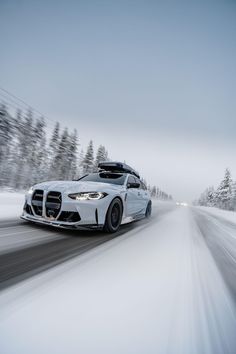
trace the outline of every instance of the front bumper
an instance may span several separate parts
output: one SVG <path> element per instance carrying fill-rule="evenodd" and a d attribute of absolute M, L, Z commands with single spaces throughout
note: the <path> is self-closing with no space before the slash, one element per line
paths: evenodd
<path fill-rule="evenodd" d="M 56 227 L 72 229 L 101 229 L 105 222 L 106 217 L 106 213 L 112 197 L 108 196 L 99 200 L 93 201 L 90 200 L 80 201 L 73 200 L 66 195 L 61 194 L 60 210 L 57 212 L 55 217 L 48 214 L 48 209 L 46 209 L 47 201 L 47 195 L 50 193 L 41 191 L 43 194 L 43 200 L 40 202 L 36 201 L 37 203 L 41 204 L 41 210 L 39 216 L 37 212 L 37 207 L 35 207 L 35 201 L 32 201 L 32 196 L 27 195 L 23 212 L 21 218 L 25 220 L 37 223 L 42 224 L 48 225 Z M 74 214 L 74 217 L 66 217 L 71 214 Z M 56 203 L 48 203 L 53 205 Z"/>
<path fill-rule="evenodd" d="M 41 218 L 36 217 L 28 214 L 24 214 L 24 212 L 21 216 L 21 219 L 39 224 L 41 224 L 56 227 L 60 228 L 73 230 L 78 229 L 76 230 L 93 229 L 99 229 L 99 230 L 103 229 L 103 224 L 80 224 L 80 222 L 74 223 L 63 222 L 54 220 L 48 220 Z"/>

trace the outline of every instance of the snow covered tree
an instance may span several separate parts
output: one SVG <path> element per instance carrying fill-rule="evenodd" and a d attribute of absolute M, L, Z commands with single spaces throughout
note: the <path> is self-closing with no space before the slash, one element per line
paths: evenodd
<path fill-rule="evenodd" d="M 232 184 L 232 189 L 231 204 L 231 208 L 229 208 L 235 211 L 236 211 L 236 182 L 235 180 Z"/>
<path fill-rule="evenodd" d="M 49 144 L 49 151 L 50 159 L 54 159 L 52 158 L 55 157 L 58 151 L 58 148 L 60 136 L 59 137 L 60 127 L 59 122 L 56 122 L 55 127 L 52 134 Z"/>
<path fill-rule="evenodd" d="M 48 156 L 46 146 L 45 122 L 43 117 L 41 117 L 37 119 L 34 129 L 34 135 L 33 139 L 34 145 L 31 167 L 32 165 L 32 175 L 33 183 L 35 183 L 41 181 L 46 177 L 47 173 L 47 160 Z"/>
<path fill-rule="evenodd" d="M 4 155 L 3 148 L 6 147 L 11 138 L 12 127 L 11 124 L 10 120 L 10 116 L 8 113 L 5 105 L 1 105 L 0 110 L 0 149 L 1 147 L 0 154 L 0 162 L 1 162 Z"/>
<path fill-rule="evenodd" d="M 77 130 L 75 129 L 73 133 L 69 136 L 69 145 L 67 150 L 68 156 L 68 170 L 67 179 L 75 179 L 77 176 L 77 159 L 78 143 Z"/>
<path fill-rule="evenodd" d="M 104 146 L 102 145 L 101 144 L 98 148 L 96 156 L 95 164 L 95 168 L 97 168 L 99 163 L 102 162 L 107 161 L 108 159 L 108 154 Z"/>
<path fill-rule="evenodd" d="M 10 186 L 19 189 L 24 189 L 40 181 L 50 179 L 73 179 L 79 177 L 85 172 L 92 172 L 94 168 L 93 142 L 91 140 L 84 156 L 83 150 L 81 150 L 78 162 L 78 142 L 77 131 L 69 133 L 67 128 L 64 129 L 62 134 L 60 134 L 60 126 L 57 122 L 49 142 L 47 142 L 46 129 L 44 118 L 37 115 L 34 119 L 33 111 L 29 108 L 26 112 L 18 110 L 15 116 L 10 115 L 5 105 L 0 105 L 0 186 Z M 102 145 L 98 149 L 96 160 L 100 162 L 108 159 L 106 148 Z"/>
<path fill-rule="evenodd" d="M 232 182 L 231 174 L 228 168 L 225 171 L 225 175 L 219 186 L 216 190 L 212 187 L 207 188 L 201 195 L 197 203 L 197 204 L 207 206 L 215 206 L 224 209 L 228 210 L 232 210 L 236 209 L 236 184 Z"/>
<path fill-rule="evenodd" d="M 11 117 L 8 113 L 7 109 L 5 105 L 0 106 L 0 185 L 6 184 L 9 177 L 9 166 L 8 161 L 13 135 L 13 122 Z"/>
<path fill-rule="evenodd" d="M 35 134 L 33 123 L 33 114 L 30 109 L 22 119 L 18 131 L 17 135 L 18 145 L 18 159 L 17 166 L 16 170 L 17 170 L 15 178 L 15 188 L 26 188 L 33 183 L 32 174 L 32 167 L 34 164 L 34 156 L 35 152 L 34 139 L 34 132 Z"/>
<path fill-rule="evenodd" d="M 15 187 L 15 178 L 19 161 L 20 156 L 18 147 L 19 145 L 19 139 L 18 141 L 19 133 L 19 127 L 21 126 L 22 122 L 22 117 L 21 110 L 17 110 L 16 114 L 16 118 L 12 117 L 12 126 L 11 141 L 10 148 L 7 160 L 8 168 L 8 178 L 5 184 L 12 187 Z"/>
<path fill-rule="evenodd" d="M 78 178 L 82 177 L 83 175 L 83 169 L 84 155 L 84 151 L 82 148 L 79 154 L 78 163 Z"/>
<path fill-rule="evenodd" d="M 206 191 L 206 202 L 207 206 L 214 206 L 215 202 L 215 191 L 213 186 L 209 187 Z"/>
<path fill-rule="evenodd" d="M 50 180 L 58 178 L 57 177 L 57 160 L 56 158 L 58 154 L 60 139 L 60 126 L 59 122 L 56 122 L 55 126 L 53 131 L 49 142 L 48 155 L 48 164 L 49 162 L 48 171 L 48 177 Z"/>
<path fill-rule="evenodd" d="M 63 132 L 58 146 L 58 150 L 53 163 L 55 167 L 55 171 L 54 176 L 55 179 L 61 180 L 65 179 L 68 173 L 68 164 L 69 166 L 67 147 L 68 149 L 69 141 L 69 137 L 68 130 L 66 127 Z"/>
<path fill-rule="evenodd" d="M 230 209 L 230 204 L 232 197 L 232 181 L 231 174 L 228 168 L 227 168 L 225 172 L 225 174 L 224 178 L 220 184 L 217 195 L 218 202 L 220 207 L 224 209 Z"/>
<path fill-rule="evenodd" d="M 198 204 L 201 206 L 206 206 L 207 205 L 206 196 L 206 192 L 203 192 L 203 194 L 202 192 L 198 201 Z"/>
<path fill-rule="evenodd" d="M 94 166 L 94 155 L 93 142 L 92 139 L 89 143 L 83 162 L 83 174 L 89 173 L 93 172 Z"/>
<path fill-rule="evenodd" d="M 215 194 L 214 187 L 209 187 L 202 193 L 199 199 L 198 204 L 202 206 L 214 206 L 215 204 Z"/>

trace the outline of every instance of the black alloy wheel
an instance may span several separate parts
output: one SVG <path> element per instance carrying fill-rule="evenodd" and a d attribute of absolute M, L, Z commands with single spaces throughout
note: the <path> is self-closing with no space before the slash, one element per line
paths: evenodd
<path fill-rule="evenodd" d="M 113 233 L 117 231 L 120 225 L 122 217 L 122 213 L 123 209 L 121 200 L 119 198 L 115 198 L 111 203 L 109 207 L 106 215 L 106 219 L 104 227 L 104 231 L 108 232 L 109 233 Z"/>

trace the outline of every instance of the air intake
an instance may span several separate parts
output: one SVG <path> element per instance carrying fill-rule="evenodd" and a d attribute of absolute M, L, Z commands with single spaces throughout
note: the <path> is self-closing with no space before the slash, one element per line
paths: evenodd
<path fill-rule="evenodd" d="M 48 193 L 46 200 L 45 206 L 46 216 L 49 217 L 56 218 L 58 215 L 60 211 L 61 207 L 61 194 L 60 192 L 52 191 Z"/>
<path fill-rule="evenodd" d="M 31 200 L 32 208 L 33 210 L 36 215 L 41 216 L 42 216 L 43 204 L 43 190 L 35 190 L 32 196 L 32 202 Z"/>

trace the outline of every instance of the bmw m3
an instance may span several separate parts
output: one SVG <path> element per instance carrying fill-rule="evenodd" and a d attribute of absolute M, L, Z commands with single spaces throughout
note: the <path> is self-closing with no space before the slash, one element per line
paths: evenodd
<path fill-rule="evenodd" d="M 98 168 L 98 172 L 86 174 L 77 181 L 50 181 L 37 184 L 30 188 L 26 195 L 22 218 L 32 222 L 41 223 L 64 228 L 91 228 L 101 229 L 111 233 L 116 232 L 121 224 L 151 216 L 151 207 L 152 207 L 150 195 L 145 185 L 140 179 L 139 174 L 129 166 L 123 163 L 117 162 L 104 162 L 99 164 Z"/>

